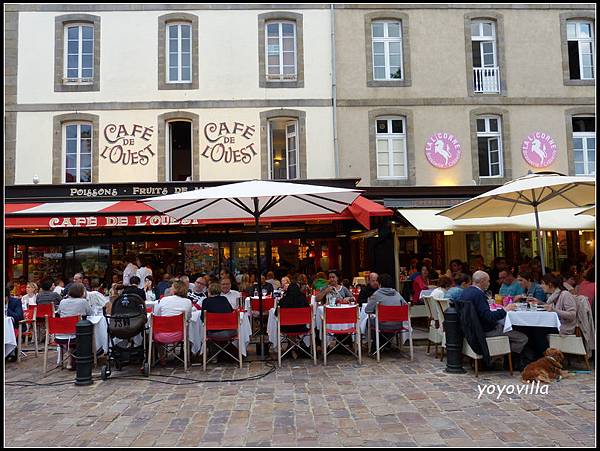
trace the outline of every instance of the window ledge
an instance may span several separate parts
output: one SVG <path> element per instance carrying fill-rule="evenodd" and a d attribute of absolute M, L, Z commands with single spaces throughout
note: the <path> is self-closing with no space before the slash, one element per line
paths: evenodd
<path fill-rule="evenodd" d="M 573 80 L 569 79 L 568 80 L 564 80 L 564 85 L 569 86 L 595 86 L 597 80 L 593 79 L 588 80 L 586 79 L 577 79 Z"/>

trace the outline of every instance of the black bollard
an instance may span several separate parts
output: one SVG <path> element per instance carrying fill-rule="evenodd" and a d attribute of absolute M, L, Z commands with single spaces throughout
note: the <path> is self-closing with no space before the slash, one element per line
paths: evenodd
<path fill-rule="evenodd" d="M 444 327 L 446 335 L 446 340 L 447 362 L 445 373 L 461 374 L 466 372 L 462 366 L 462 358 L 463 336 L 459 321 L 458 313 L 452 302 L 449 307 L 444 313 Z"/>
<path fill-rule="evenodd" d="M 93 384 L 92 375 L 93 353 L 92 347 L 93 331 L 93 324 L 84 317 L 76 325 L 76 349 L 75 353 L 76 367 L 76 378 L 75 385 L 89 385 Z"/>

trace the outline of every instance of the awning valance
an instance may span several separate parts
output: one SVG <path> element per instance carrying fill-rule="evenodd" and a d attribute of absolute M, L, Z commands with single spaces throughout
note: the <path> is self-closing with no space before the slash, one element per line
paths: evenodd
<path fill-rule="evenodd" d="M 39 203 L 5 204 L 5 228 L 9 229 L 20 228 L 39 228 L 43 229 L 62 228 L 102 227 L 125 227 L 187 225 L 230 224 L 253 223 L 252 219 L 190 220 L 183 220 L 179 221 L 156 211 L 144 203 L 133 201 L 91 201 L 87 202 L 59 202 Z M 355 220 L 366 228 L 370 228 L 370 218 L 393 215 L 393 211 L 383 207 L 375 202 L 359 196 L 350 206 L 338 214 L 332 214 L 289 216 L 274 217 L 262 219 L 260 223 L 269 223 L 303 221 Z"/>
<path fill-rule="evenodd" d="M 418 230 L 425 231 L 531 231 L 536 229 L 534 213 L 510 217 L 453 220 L 444 216 L 435 215 L 443 209 L 397 209 L 399 213 Z M 595 221 L 593 217 L 583 215 L 575 216 L 582 208 L 573 208 L 556 211 L 541 212 L 539 216 L 541 229 L 546 230 L 576 230 L 595 229 Z"/>

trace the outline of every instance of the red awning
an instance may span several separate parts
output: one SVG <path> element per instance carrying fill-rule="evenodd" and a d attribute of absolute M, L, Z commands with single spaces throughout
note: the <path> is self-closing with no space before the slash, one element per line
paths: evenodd
<path fill-rule="evenodd" d="M 88 202 L 80 202 L 5 204 L 5 228 L 9 229 L 20 228 L 40 228 L 44 229 L 65 228 L 131 227 L 150 226 L 185 225 L 253 223 L 253 219 L 201 220 L 183 220 L 179 221 L 156 211 L 144 203 L 133 201 L 92 201 Z M 303 221 L 355 220 L 369 230 L 371 217 L 394 215 L 392 211 L 366 198 L 359 196 L 350 206 L 338 214 L 306 215 L 275 217 L 261 219 L 261 223 L 269 223 Z"/>

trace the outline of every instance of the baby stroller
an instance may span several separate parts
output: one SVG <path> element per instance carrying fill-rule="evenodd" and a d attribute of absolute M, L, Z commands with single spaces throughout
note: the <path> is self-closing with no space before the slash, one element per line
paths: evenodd
<path fill-rule="evenodd" d="M 119 372 L 125 364 L 133 363 L 143 363 L 143 372 L 144 376 L 149 376 L 149 366 L 146 360 L 146 339 L 145 335 L 147 319 L 145 301 L 137 294 L 130 293 L 121 295 L 113 302 L 110 316 L 103 308 L 103 314 L 107 321 L 109 342 L 107 356 L 107 365 L 102 366 L 101 373 L 102 380 L 106 380 L 111 374 L 111 363 Z M 141 333 L 141 344 L 135 344 L 139 339 Z M 115 338 L 119 340 L 115 344 Z"/>

